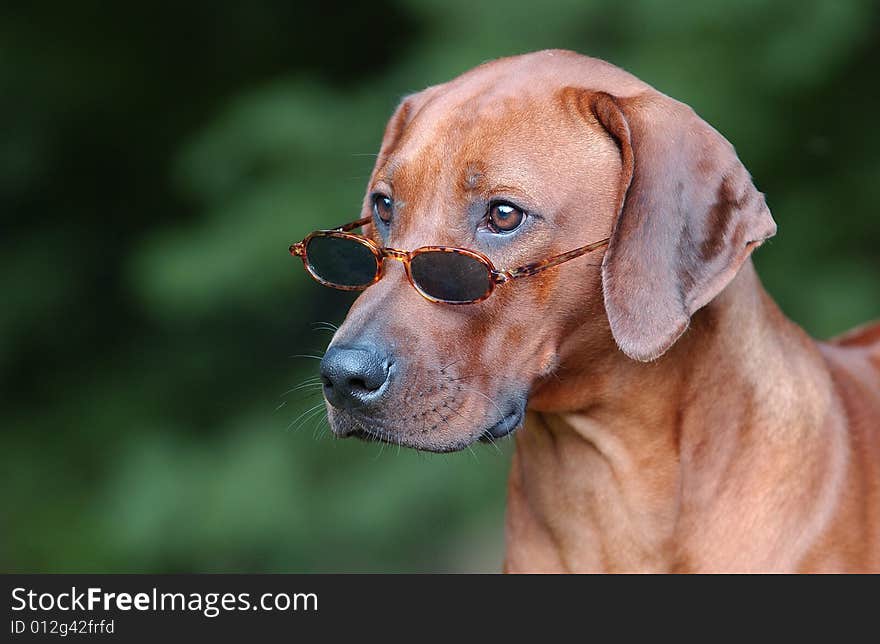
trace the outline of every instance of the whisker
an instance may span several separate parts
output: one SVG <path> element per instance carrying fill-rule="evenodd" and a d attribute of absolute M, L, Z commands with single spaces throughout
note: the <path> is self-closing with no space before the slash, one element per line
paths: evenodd
<path fill-rule="evenodd" d="M 323 388 L 324 385 L 322 381 L 319 380 L 314 382 L 304 383 L 295 387 L 288 391 L 284 394 L 285 396 L 300 390 L 305 389 L 318 389 Z"/>
<path fill-rule="evenodd" d="M 495 448 L 496 451 L 500 454 L 502 453 L 500 449 L 495 442 L 493 437 L 490 434 L 486 434 L 486 437 L 491 445 Z M 470 423 L 469 419 L 468 419 L 462 414 L 458 410 L 451 407 L 446 407 L 460 416 L 466 423 Z M 442 413 L 441 416 L 442 419 Z"/>
<path fill-rule="evenodd" d="M 487 433 L 485 437 L 489 444 L 495 449 L 498 454 L 504 454 L 498 446 L 493 436 Z M 508 437 L 510 434 L 508 432 Z"/>
<path fill-rule="evenodd" d="M 282 393 L 280 397 L 284 397 L 300 389 L 313 387 L 319 385 L 323 386 L 323 384 L 318 376 L 315 376 L 304 381 L 290 389 Z"/>
<path fill-rule="evenodd" d="M 322 412 L 326 413 L 323 408 L 323 405 L 317 409 L 314 409 L 299 425 L 298 429 L 304 427 L 315 418 L 319 416 Z"/>
<path fill-rule="evenodd" d="M 443 414 L 438 412 L 438 414 L 446 426 L 452 428 L 449 424 L 448 420 Z M 470 445 L 466 445 L 468 449 L 474 457 L 477 463 L 478 462 L 479 462 L 476 456 L 476 454 L 472 449 Z"/>
<path fill-rule="evenodd" d="M 324 400 L 311 407 L 303 412 L 292 421 L 287 427 L 287 431 L 290 431 L 293 426 L 302 418 L 307 414 L 316 410 L 320 407 L 324 405 Z"/>
<path fill-rule="evenodd" d="M 477 394 L 481 396 L 491 403 L 492 403 L 499 415 L 499 420 L 505 416 L 498 405 L 494 400 L 484 393 L 471 387 L 463 385 L 462 386 L 465 390 Z"/>
<path fill-rule="evenodd" d="M 308 358 L 312 359 L 321 360 L 323 359 L 323 356 L 312 355 L 304 354 L 295 354 L 288 357 L 293 358 Z"/>
<path fill-rule="evenodd" d="M 339 327 L 329 322 L 317 322 L 312 324 L 312 330 L 316 332 L 324 331 L 325 332 L 335 333 Z"/>
<path fill-rule="evenodd" d="M 323 382 L 319 381 L 317 382 L 305 383 L 296 387 L 289 391 L 284 394 L 285 396 L 300 390 L 321 389 L 324 387 Z"/>
<path fill-rule="evenodd" d="M 448 364 L 443 367 L 441 367 L 440 371 L 442 372 L 449 368 L 450 367 L 460 362 L 464 359 L 463 355 L 452 362 Z"/>
<path fill-rule="evenodd" d="M 471 374 L 459 377 L 460 378 L 449 378 L 448 381 L 455 382 L 468 379 L 479 377 L 483 377 L 493 375 L 492 373 L 478 373 L 476 374 Z"/>
<path fill-rule="evenodd" d="M 293 402 L 300 403 L 307 400 L 312 399 L 319 394 L 323 397 L 322 391 L 316 390 L 310 390 L 312 391 L 307 391 L 300 396 L 296 398 Z"/>
<path fill-rule="evenodd" d="M 323 440 L 327 434 L 327 430 L 330 426 L 326 424 L 321 424 L 317 433 L 316 440 L 318 441 Z"/>
<path fill-rule="evenodd" d="M 319 431 L 322 429 L 324 421 L 327 421 L 328 419 L 326 412 L 322 415 L 318 415 L 319 420 L 318 420 L 313 431 L 313 440 L 319 440 Z"/>

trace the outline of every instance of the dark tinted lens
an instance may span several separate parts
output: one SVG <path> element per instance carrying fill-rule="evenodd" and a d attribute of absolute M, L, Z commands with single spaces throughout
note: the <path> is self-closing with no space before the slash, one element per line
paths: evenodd
<path fill-rule="evenodd" d="M 423 292 L 434 298 L 450 302 L 468 302 L 482 298 L 491 288 L 491 277 L 489 269 L 483 262 L 464 254 L 435 251 L 428 251 L 414 256 L 411 261 L 411 271 L 413 280 Z"/>
<path fill-rule="evenodd" d="M 350 238 L 338 237 L 319 237 L 311 238 L 306 247 L 306 258 L 313 272 L 324 281 L 338 286 L 355 287 L 366 286 L 373 282 L 377 272 L 377 262 L 371 250 L 363 244 Z"/>

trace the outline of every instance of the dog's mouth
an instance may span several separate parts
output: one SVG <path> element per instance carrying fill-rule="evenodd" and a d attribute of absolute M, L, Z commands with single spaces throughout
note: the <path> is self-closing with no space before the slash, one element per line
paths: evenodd
<path fill-rule="evenodd" d="M 388 443 L 395 442 L 388 433 L 378 428 L 374 429 L 369 429 L 359 425 L 347 436 L 370 442 L 386 442 Z"/>
<path fill-rule="evenodd" d="M 441 452 L 452 452 L 465 449 L 471 444 L 477 441 L 490 443 L 509 435 L 522 425 L 526 407 L 525 400 L 515 402 L 505 415 L 484 429 L 448 443 L 436 440 L 426 436 L 413 436 L 396 430 L 392 431 L 371 419 L 358 414 L 346 413 L 337 416 L 331 424 L 336 426 L 334 430 L 339 437 L 353 437 L 369 442 L 380 442 L 414 448 L 422 451 Z"/>
<path fill-rule="evenodd" d="M 367 442 L 384 443 L 406 447 L 422 451 L 441 453 L 456 452 L 464 449 L 474 441 L 468 440 L 450 444 L 430 442 L 426 443 L 415 442 L 409 437 L 389 432 L 381 428 L 373 427 L 368 427 L 358 424 L 345 436 L 356 438 Z"/>
<path fill-rule="evenodd" d="M 482 432 L 480 440 L 486 442 L 491 442 L 498 438 L 502 438 L 510 434 L 522 424 L 524 413 L 524 405 L 522 409 L 518 407 L 510 412 L 493 425 Z"/>

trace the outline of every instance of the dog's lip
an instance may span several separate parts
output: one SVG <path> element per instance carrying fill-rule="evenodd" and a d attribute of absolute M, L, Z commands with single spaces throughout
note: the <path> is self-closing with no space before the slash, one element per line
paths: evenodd
<path fill-rule="evenodd" d="M 380 429 L 374 429 L 366 427 L 360 424 L 356 424 L 348 436 L 359 438 L 363 440 L 378 442 L 392 442 L 392 436 Z"/>
<path fill-rule="evenodd" d="M 521 425 L 524 413 L 522 409 L 515 409 L 483 432 L 481 439 L 487 440 L 501 438 L 509 434 Z"/>
<path fill-rule="evenodd" d="M 347 435 L 348 436 L 369 442 L 380 442 L 390 444 L 395 444 L 425 452 L 442 453 L 456 452 L 464 449 L 474 440 L 472 439 L 460 443 L 444 444 L 415 444 L 404 438 L 390 434 L 380 429 L 366 427 L 362 425 L 356 425 L 352 432 Z"/>
<path fill-rule="evenodd" d="M 450 443 L 429 441 L 425 444 L 420 441 L 413 442 L 411 436 L 401 435 L 388 431 L 363 414 L 350 410 L 346 412 L 335 410 L 348 424 L 347 430 L 336 434 L 341 438 L 352 437 L 371 442 L 384 442 L 432 452 L 451 452 L 458 451 L 477 441 L 490 443 L 509 435 L 523 424 L 528 399 L 524 397 L 507 407 L 510 411 L 496 422 L 480 432 Z"/>

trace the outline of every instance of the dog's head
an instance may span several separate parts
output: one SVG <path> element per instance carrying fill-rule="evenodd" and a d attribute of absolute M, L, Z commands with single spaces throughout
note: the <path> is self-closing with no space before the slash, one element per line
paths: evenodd
<path fill-rule="evenodd" d="M 331 426 L 338 436 L 354 435 L 434 451 L 458 450 L 479 439 L 502 437 L 520 425 L 531 393 L 567 363 L 613 354 L 627 360 L 650 361 L 664 353 L 686 329 L 691 315 L 725 288 L 755 246 L 775 233 L 775 223 L 730 144 L 689 109 L 614 66 L 569 52 L 548 51 L 487 63 L 452 81 L 405 98 L 389 122 L 366 193 L 362 215 L 374 215 L 366 233 L 380 245 L 409 250 L 428 245 L 448 245 L 481 251 L 500 269 L 540 260 L 610 236 L 609 247 L 538 274 L 503 284 L 484 302 L 457 306 L 429 302 L 411 287 L 399 262 L 387 262 L 385 277 L 362 293 L 335 336 L 320 365 Z"/>

